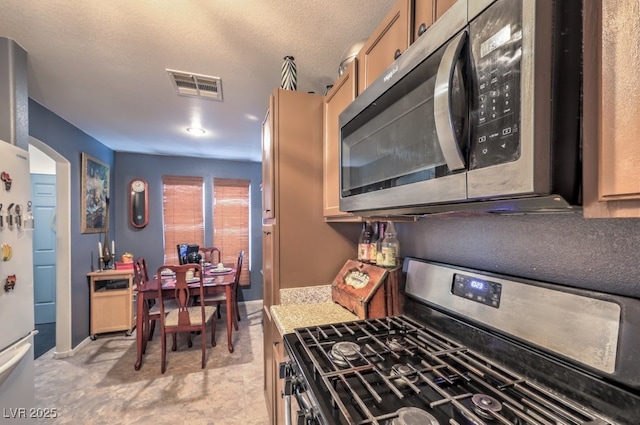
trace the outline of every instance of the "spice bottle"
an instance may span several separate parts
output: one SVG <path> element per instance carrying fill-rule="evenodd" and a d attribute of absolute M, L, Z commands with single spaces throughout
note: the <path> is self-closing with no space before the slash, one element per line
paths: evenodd
<path fill-rule="evenodd" d="M 381 245 L 382 257 L 382 267 L 395 267 L 399 265 L 400 252 L 400 248 L 396 230 L 392 221 L 388 221 L 387 224 L 384 235 L 385 235 Z"/>
<path fill-rule="evenodd" d="M 369 251 L 369 257 L 368 262 L 372 264 L 376 264 L 377 252 L 377 243 L 382 237 L 379 231 L 379 222 L 373 222 L 372 228 L 373 232 L 370 242 Z"/>
<path fill-rule="evenodd" d="M 371 235 L 371 228 L 369 222 L 364 222 L 362 225 L 362 230 L 359 238 L 358 247 L 358 260 L 364 262 L 369 261 L 369 246 Z"/>
<path fill-rule="evenodd" d="M 385 223 L 383 222 L 379 222 L 379 239 L 377 240 L 376 247 L 376 255 L 375 264 L 382 267 L 383 263 L 382 248 L 382 243 L 384 239 L 385 229 Z"/>

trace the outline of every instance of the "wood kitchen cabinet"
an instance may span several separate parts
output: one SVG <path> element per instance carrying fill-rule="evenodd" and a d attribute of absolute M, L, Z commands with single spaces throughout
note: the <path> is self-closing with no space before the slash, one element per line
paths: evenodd
<path fill-rule="evenodd" d="M 584 190 L 583 211 L 585 218 L 616 217 L 640 217 L 640 135 L 640 86 L 636 74 L 640 66 L 640 46 L 637 41 L 640 30 L 640 11 L 637 7 L 637 2 L 610 2 L 600 0 L 584 4 L 584 62 L 583 177 Z"/>
<path fill-rule="evenodd" d="M 265 392 L 267 401 L 270 424 L 285 425 L 287 413 L 284 396 L 284 379 L 281 379 L 279 374 L 280 364 L 290 359 L 289 358 L 283 344 L 283 337 L 275 324 L 271 319 L 270 312 L 264 307 L 263 314 L 264 320 L 265 350 L 265 372 L 264 376 Z M 298 405 L 293 395 L 291 398 L 291 407 L 292 414 L 298 410 Z"/>
<path fill-rule="evenodd" d="M 412 28 L 411 24 L 413 0 L 398 0 L 363 46 L 357 57 L 358 63 L 358 93 L 362 93 L 395 59 L 407 49 L 410 43 Z"/>
<path fill-rule="evenodd" d="M 416 40 L 438 19 L 457 1 L 455 0 L 414 0 L 413 17 L 413 27 L 412 42 Z"/>
<path fill-rule="evenodd" d="M 270 315 L 269 308 L 265 306 L 263 308 L 263 331 L 264 351 L 263 355 L 264 377 L 264 385 L 265 399 L 271 424 L 276 424 L 276 401 L 274 397 L 276 391 L 275 387 L 277 378 L 277 369 L 274 368 L 274 361 L 273 340 L 272 335 L 274 326 Z"/>
<path fill-rule="evenodd" d="M 275 224 L 268 224 L 263 226 L 263 233 L 262 237 L 263 245 L 263 263 L 262 267 L 263 285 L 263 300 L 264 304 L 269 306 L 277 303 L 277 299 L 274 293 L 274 269 L 273 265 L 274 259 L 274 242 Z"/>
<path fill-rule="evenodd" d="M 349 64 L 343 73 L 334 84 L 332 89 L 325 97 L 324 102 L 323 167 L 323 213 L 326 221 L 360 221 L 361 218 L 339 210 L 340 186 L 339 176 L 340 170 L 339 146 L 340 142 L 339 114 L 357 97 L 357 59 Z"/>
<path fill-rule="evenodd" d="M 262 151 L 272 155 L 263 162 L 263 168 L 272 167 L 273 218 L 263 218 L 263 257 L 264 301 L 267 307 L 279 303 L 279 289 L 284 288 L 330 284 L 336 274 L 347 259 L 355 257 L 358 231 L 355 225 L 353 229 L 337 228 L 325 222 L 323 214 L 323 96 L 295 91 L 276 89 L 271 97 L 270 104 L 271 126 L 269 130 L 272 147 Z"/>
<path fill-rule="evenodd" d="M 265 387 L 265 395 L 271 417 L 276 420 L 280 396 L 275 394 L 279 384 L 273 348 L 275 333 L 270 314 L 270 305 L 279 304 L 279 289 L 308 286 L 329 285 L 347 259 L 355 258 L 359 227 L 350 223 L 329 224 L 325 222 L 323 214 L 323 96 L 295 91 L 276 89 L 269 100 L 268 126 L 263 126 L 263 143 L 268 139 L 271 146 L 263 149 L 263 201 L 266 187 L 264 176 L 272 173 L 271 187 L 272 217 L 263 216 L 263 311 Z M 266 209 L 263 204 L 263 214 Z"/>
<path fill-rule="evenodd" d="M 270 112 L 273 110 L 273 104 L 271 103 L 262 125 L 262 201 L 262 216 L 263 220 L 273 219 L 274 215 L 274 198 L 273 189 L 274 173 L 272 161 L 273 157 L 272 129 L 273 127 L 272 121 L 274 115 Z M 269 102 L 273 102 L 272 97 Z"/>
<path fill-rule="evenodd" d="M 286 412 L 284 398 L 284 379 L 281 379 L 279 375 L 279 365 L 287 359 L 285 352 L 282 335 L 281 335 L 278 330 L 274 323 L 272 335 L 273 343 L 273 365 L 275 380 L 274 390 L 275 420 L 272 422 L 279 425 L 285 425 L 286 423 L 285 416 L 286 418 Z"/>

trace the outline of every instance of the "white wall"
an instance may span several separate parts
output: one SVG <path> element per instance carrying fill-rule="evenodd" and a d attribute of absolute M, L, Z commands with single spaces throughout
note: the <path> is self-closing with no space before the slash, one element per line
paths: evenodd
<path fill-rule="evenodd" d="M 43 152 L 29 143 L 30 169 L 30 173 L 41 174 L 45 174 L 56 175 L 56 165 L 55 161 Z"/>

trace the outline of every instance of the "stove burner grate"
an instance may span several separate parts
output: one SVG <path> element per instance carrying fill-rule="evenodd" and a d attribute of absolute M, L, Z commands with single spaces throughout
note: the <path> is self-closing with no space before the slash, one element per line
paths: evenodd
<path fill-rule="evenodd" d="M 333 345 L 329 353 L 330 359 L 337 365 L 343 367 L 348 367 L 350 361 L 353 361 L 359 358 L 359 354 L 361 350 L 359 345 L 353 342 L 344 341 L 342 342 L 338 342 Z"/>
<path fill-rule="evenodd" d="M 389 349 L 393 351 L 401 351 L 405 349 L 408 345 L 408 344 L 407 340 L 403 337 L 398 335 L 389 335 L 386 339 L 386 344 Z"/>
<path fill-rule="evenodd" d="M 404 407 L 397 410 L 398 417 L 393 419 L 390 423 L 390 425 L 440 425 L 440 423 L 433 415 L 422 409 L 414 407 Z"/>
<path fill-rule="evenodd" d="M 396 384 L 401 385 L 406 385 L 407 381 L 414 384 L 418 381 L 418 376 L 415 369 L 408 365 L 404 364 L 397 363 L 391 367 L 390 376 Z"/>
<path fill-rule="evenodd" d="M 488 395 L 479 393 L 472 396 L 472 401 L 474 406 L 474 410 L 482 417 L 488 419 L 492 419 L 495 413 L 498 413 L 502 408 L 502 404 L 496 399 Z"/>

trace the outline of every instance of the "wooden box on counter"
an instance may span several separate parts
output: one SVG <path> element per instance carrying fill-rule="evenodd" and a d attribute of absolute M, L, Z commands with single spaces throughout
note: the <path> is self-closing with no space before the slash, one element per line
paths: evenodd
<path fill-rule="evenodd" d="M 404 301 L 401 291 L 404 284 L 404 276 L 402 272 L 402 267 L 388 269 L 354 260 L 348 260 L 342 268 L 332 283 L 332 300 L 355 314 L 361 319 L 370 319 L 401 314 Z"/>

